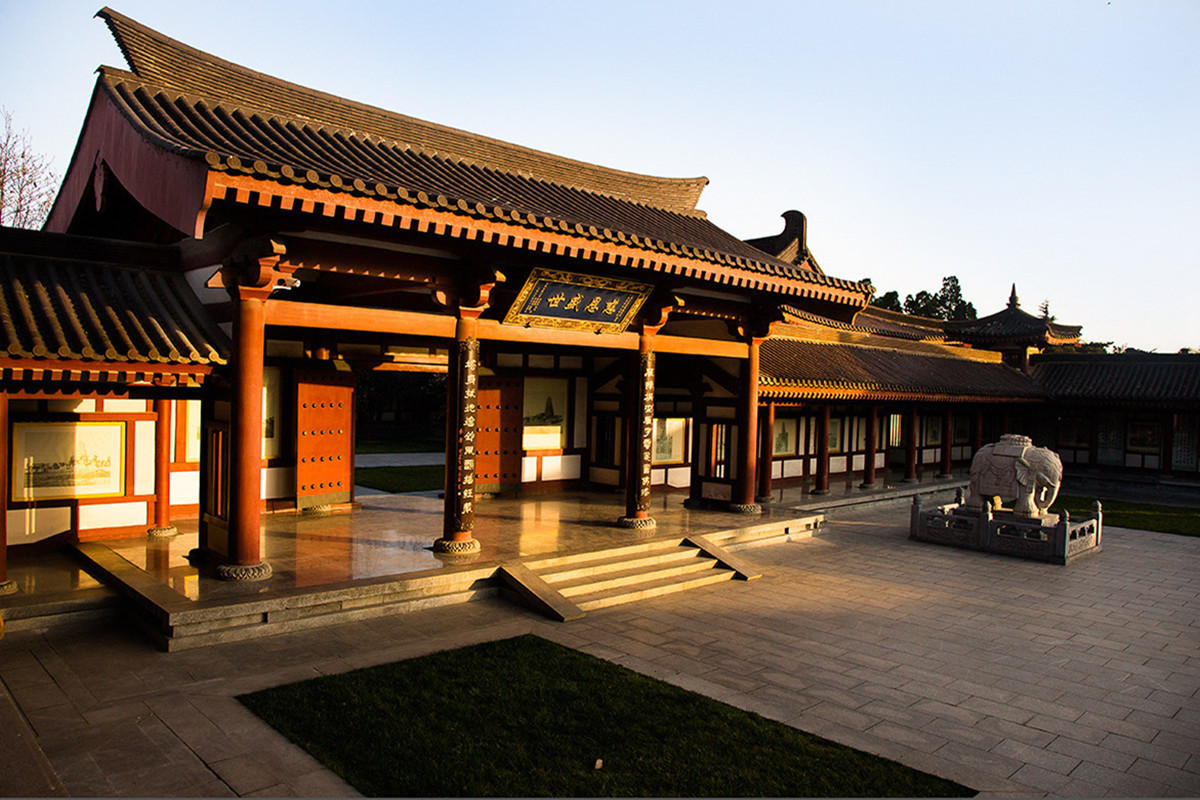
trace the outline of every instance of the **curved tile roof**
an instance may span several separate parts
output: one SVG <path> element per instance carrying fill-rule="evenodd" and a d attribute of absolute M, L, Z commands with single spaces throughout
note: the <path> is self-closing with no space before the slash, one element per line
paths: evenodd
<path fill-rule="evenodd" d="M 1020 309 L 1014 285 L 1007 307 L 994 314 L 973 320 L 951 321 L 945 323 L 947 335 L 966 341 L 984 343 L 1068 344 L 1077 341 L 1081 332 L 1081 326 L 1070 326 L 1057 323 L 1050 319 L 1034 316 Z"/>
<path fill-rule="evenodd" d="M 203 310 L 182 274 L 164 271 L 172 261 L 170 249 L 54 234 L 0 228 L 0 361 L 7 358 L 203 366 L 227 363 L 229 340 Z"/>
<path fill-rule="evenodd" d="M 445 210 L 455 214 L 510 223 L 723 264 L 770 280 L 829 287 L 867 299 L 870 289 L 857 282 L 830 277 L 771 256 L 710 224 L 693 206 L 706 179 L 666 179 L 627 173 L 574 161 L 363 105 L 273 78 L 193 49 L 106 8 L 98 14 L 106 20 L 133 72 L 101 67 L 99 84 L 140 134 L 161 148 L 207 162 L 210 168 L 272 181 Z"/>
<path fill-rule="evenodd" d="M 1045 396 L 1044 391 L 1029 377 L 1005 365 L 877 347 L 811 342 L 773 337 L 762 344 L 760 357 L 761 383 L 765 393 L 770 394 L 772 386 L 789 390 L 788 394 L 802 394 L 809 389 L 815 394 L 825 390 L 853 391 L 890 396 L 923 397 L 976 397 L 1038 399 Z"/>
<path fill-rule="evenodd" d="M 1055 354 L 1034 356 L 1031 362 L 1032 375 L 1055 399 L 1106 402 L 1168 403 L 1200 406 L 1200 353 L 1174 354 L 1126 353 L 1122 354 Z"/>

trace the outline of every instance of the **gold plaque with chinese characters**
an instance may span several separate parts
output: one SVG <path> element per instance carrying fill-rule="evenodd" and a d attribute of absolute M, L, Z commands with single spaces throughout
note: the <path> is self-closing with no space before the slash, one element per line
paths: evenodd
<path fill-rule="evenodd" d="M 622 333 L 628 328 L 652 290 L 652 286 L 636 282 L 537 268 L 531 273 L 504 319 L 504 324 L 604 333 Z"/>

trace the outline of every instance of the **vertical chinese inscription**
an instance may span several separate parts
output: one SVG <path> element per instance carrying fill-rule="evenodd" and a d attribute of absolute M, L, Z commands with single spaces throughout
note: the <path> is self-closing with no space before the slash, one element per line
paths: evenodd
<path fill-rule="evenodd" d="M 640 371 L 638 412 L 640 416 L 641 442 L 637 466 L 639 471 L 636 505 L 637 512 L 648 512 L 650 507 L 652 452 L 654 410 L 655 378 L 655 353 L 640 353 Z"/>
<path fill-rule="evenodd" d="M 457 381 L 454 390 L 458 395 L 457 448 L 455 467 L 454 503 L 451 523 L 457 532 L 472 531 L 474 519 L 477 423 L 478 409 L 478 362 L 479 344 L 475 338 L 457 341 L 456 373 Z"/>

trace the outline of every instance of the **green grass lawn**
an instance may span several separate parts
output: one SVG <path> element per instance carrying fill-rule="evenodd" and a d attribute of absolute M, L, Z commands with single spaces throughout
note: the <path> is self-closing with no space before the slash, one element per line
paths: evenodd
<path fill-rule="evenodd" d="M 533 636 L 521 636 L 240 696 L 239 701 L 368 796 L 972 796 L 974 792 L 960 785 L 811 735 Z"/>
<path fill-rule="evenodd" d="M 1200 509 L 1115 500 L 1101 500 L 1104 525 L 1142 530 L 1163 532 L 1194 536 L 1200 536 Z M 1073 519 L 1093 516 L 1093 499 L 1074 496 L 1060 496 L 1051 510 L 1056 513 L 1061 512 L 1064 508 L 1069 511 Z"/>
<path fill-rule="evenodd" d="M 354 470 L 355 484 L 393 493 L 435 490 L 443 489 L 445 469 L 443 465 L 421 465 L 417 466 L 359 467 Z"/>
<path fill-rule="evenodd" d="M 355 442 L 355 454 L 401 453 L 432 452 L 444 452 L 444 444 L 438 442 L 418 441 L 366 440 Z"/>

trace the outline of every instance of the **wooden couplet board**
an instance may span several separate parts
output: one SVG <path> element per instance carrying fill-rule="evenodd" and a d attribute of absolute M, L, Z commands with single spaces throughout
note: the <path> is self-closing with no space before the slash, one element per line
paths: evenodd
<path fill-rule="evenodd" d="M 353 378 L 348 374 L 331 372 L 297 371 L 296 448 L 296 485 L 297 507 L 305 508 L 317 505 L 349 502 L 353 483 Z"/>
<path fill-rule="evenodd" d="M 506 378 L 482 375 L 479 379 L 478 402 L 476 482 L 476 491 L 490 493 L 519 491 L 521 482 L 523 384 L 521 378 Z"/>

